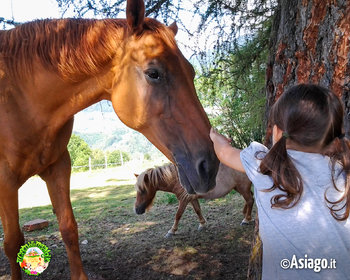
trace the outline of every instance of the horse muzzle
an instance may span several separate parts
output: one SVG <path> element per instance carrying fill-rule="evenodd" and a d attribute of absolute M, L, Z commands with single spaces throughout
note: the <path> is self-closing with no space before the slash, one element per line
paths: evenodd
<path fill-rule="evenodd" d="M 137 206 L 135 206 L 134 210 L 136 214 L 140 215 L 145 213 L 145 209 L 146 209 L 144 205 L 140 205 L 140 206 L 135 207 Z"/>
<path fill-rule="evenodd" d="M 206 193 L 215 187 L 217 171 L 218 171 L 219 161 L 214 153 L 207 153 L 202 156 L 198 156 L 196 160 L 192 160 L 188 159 L 184 156 L 177 154 L 174 155 L 175 161 L 177 167 L 181 185 L 184 187 L 189 194 L 202 194 Z"/>

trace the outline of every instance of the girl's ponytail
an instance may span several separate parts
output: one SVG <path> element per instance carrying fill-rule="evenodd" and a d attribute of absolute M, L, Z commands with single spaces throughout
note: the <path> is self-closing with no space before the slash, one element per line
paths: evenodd
<path fill-rule="evenodd" d="M 299 150 L 319 152 L 329 156 L 331 160 L 332 168 L 332 179 L 335 190 L 342 196 L 333 200 L 324 195 L 331 213 L 334 218 L 340 221 L 346 220 L 349 216 L 350 212 L 350 140 L 342 135 L 343 121 L 343 107 L 339 98 L 328 89 L 315 85 L 301 84 L 291 88 L 281 96 L 273 106 L 270 113 L 270 123 L 288 134 L 284 134 L 265 156 L 261 162 L 260 167 L 261 173 L 271 176 L 273 180 L 273 186 L 265 191 L 281 190 L 283 194 L 279 194 L 272 197 L 271 201 L 272 207 L 285 208 L 291 208 L 300 200 L 303 190 L 303 184 L 301 176 L 288 154 L 286 148 L 287 142 L 289 147 L 297 147 Z M 345 177 L 345 184 L 344 189 L 340 189 L 336 184 L 340 175 Z"/>
<path fill-rule="evenodd" d="M 329 200 L 325 193 L 325 199 L 329 205 L 328 206 L 331 212 L 331 215 L 336 219 L 340 221 L 344 221 L 349 217 L 350 211 L 350 140 L 343 135 L 335 138 L 333 142 L 328 146 L 326 153 L 331 158 L 332 166 L 332 177 L 334 188 L 338 191 L 344 193 L 338 200 L 334 201 Z M 342 171 L 345 175 L 345 181 L 344 190 L 339 190 L 335 182 L 337 178 Z M 341 168 L 340 172 L 335 173 L 337 164 L 341 164 Z"/>
<path fill-rule="evenodd" d="M 280 208 L 287 209 L 293 207 L 300 199 L 303 189 L 303 185 L 301 177 L 298 171 L 290 158 L 289 158 L 286 147 L 286 141 L 289 136 L 285 131 L 282 137 L 275 143 L 271 149 L 262 160 L 260 166 L 260 172 L 273 178 L 273 186 L 265 191 L 271 191 L 278 189 L 285 193 L 276 195 L 271 198 L 271 204 L 272 208 Z"/>

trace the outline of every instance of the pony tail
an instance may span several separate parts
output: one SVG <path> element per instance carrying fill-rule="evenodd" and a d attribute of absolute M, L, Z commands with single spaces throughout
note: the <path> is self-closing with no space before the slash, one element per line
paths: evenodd
<path fill-rule="evenodd" d="M 326 155 L 330 156 L 332 164 L 332 179 L 334 188 L 339 192 L 344 190 L 339 190 L 335 182 L 337 177 L 343 172 L 345 176 L 344 194 L 339 199 L 335 201 L 331 201 L 327 198 L 325 193 L 325 200 L 330 204 L 328 207 L 330 210 L 332 216 L 337 220 L 342 221 L 346 220 L 349 216 L 350 212 L 350 140 L 346 137 L 342 135 L 342 136 L 335 138 L 327 150 Z M 342 167 L 341 173 L 335 174 L 336 167 L 335 169 L 336 164 L 340 164 Z"/>
<path fill-rule="evenodd" d="M 288 136 L 284 135 L 279 140 L 271 149 L 266 155 L 261 162 L 260 167 L 260 172 L 265 175 L 272 177 L 273 181 L 273 186 L 265 191 L 269 192 L 278 189 L 286 193 L 284 194 L 275 195 L 271 198 L 271 202 L 272 208 L 279 208 L 288 209 L 296 205 L 300 199 L 301 195 L 303 191 L 303 186 L 302 179 L 298 171 L 292 161 L 288 155 L 286 147 L 286 140 Z"/>

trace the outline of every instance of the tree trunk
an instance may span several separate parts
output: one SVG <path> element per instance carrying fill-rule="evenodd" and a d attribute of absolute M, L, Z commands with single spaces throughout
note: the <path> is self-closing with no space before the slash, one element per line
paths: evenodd
<path fill-rule="evenodd" d="M 267 68 L 266 79 L 267 109 L 269 109 L 272 105 L 287 88 L 299 83 L 316 83 L 331 89 L 336 94 L 343 99 L 345 106 L 345 132 L 349 137 L 350 129 L 349 121 L 350 117 L 350 47 L 350 0 L 299 0 L 295 1 L 285 0 L 280 0 L 276 14 L 271 37 L 270 55 Z"/>
<path fill-rule="evenodd" d="M 279 0 L 278 6 L 275 16 L 271 35 L 270 54 L 266 74 L 267 113 L 276 100 L 291 86 L 301 83 L 316 83 L 329 88 L 343 100 L 345 109 L 344 122 L 344 131 L 349 138 L 350 134 L 350 0 Z M 258 271 L 262 264 L 262 250 L 257 250 L 260 243 L 256 241 L 253 252 L 260 252 L 260 257 L 251 258 L 248 275 L 248 279 L 259 279 Z M 266 146 L 271 146 L 271 129 L 268 125 L 265 142 Z M 256 223 L 256 233 L 254 240 L 258 240 L 258 223 Z"/>

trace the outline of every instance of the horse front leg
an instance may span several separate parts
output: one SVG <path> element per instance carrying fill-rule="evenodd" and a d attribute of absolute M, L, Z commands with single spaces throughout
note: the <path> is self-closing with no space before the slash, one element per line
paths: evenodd
<path fill-rule="evenodd" d="M 53 164 L 42 173 L 40 175 L 42 179 L 46 182 L 51 201 L 57 217 L 60 232 L 66 248 L 69 264 L 70 265 L 71 279 L 80 279 L 78 280 L 88 279 L 83 269 L 79 247 L 77 222 L 75 220 L 70 199 L 70 182 L 71 164 L 68 151 L 66 150 L 62 156 Z"/>
<path fill-rule="evenodd" d="M 178 209 L 176 213 L 174 223 L 172 227 L 167 233 L 165 236 L 167 238 L 172 237 L 176 232 L 177 231 L 179 222 L 188 204 L 188 201 L 186 200 L 179 200 L 179 204 Z"/>
<path fill-rule="evenodd" d="M 191 203 L 199 219 L 200 224 L 198 228 L 198 231 L 200 231 L 204 229 L 205 227 L 206 221 L 202 214 L 200 206 L 198 199 L 195 199 L 191 201 Z"/>
<path fill-rule="evenodd" d="M 250 191 L 243 194 L 242 195 L 244 198 L 246 203 L 245 204 L 243 211 L 244 216 L 245 216 L 241 223 L 241 225 L 248 225 L 253 221 L 251 215 L 254 202 L 254 200 L 252 192 L 249 190 Z"/>
<path fill-rule="evenodd" d="M 9 260 L 11 269 L 11 280 L 17 280 L 22 279 L 21 269 L 17 261 L 17 254 L 19 253 L 21 245 L 24 245 L 24 237 L 19 225 L 18 198 L 18 187 L 13 186 L 8 184 L 9 181 L 3 180 L 7 185 L 1 185 L 0 206 L 0 214 L 4 232 L 4 250 Z"/>

